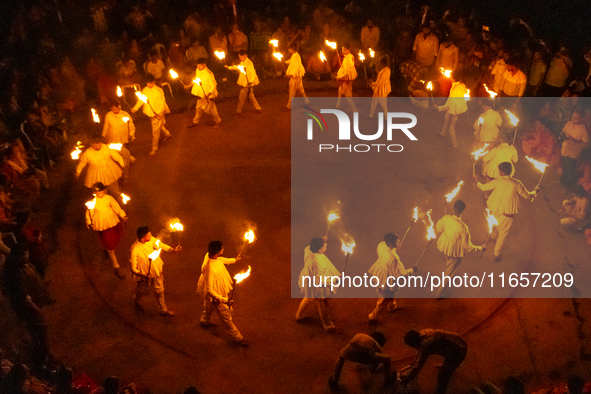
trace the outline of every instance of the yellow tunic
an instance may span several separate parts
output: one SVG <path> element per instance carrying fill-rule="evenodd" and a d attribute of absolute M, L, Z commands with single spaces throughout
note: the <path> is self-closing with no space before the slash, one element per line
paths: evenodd
<path fill-rule="evenodd" d="M 216 259 L 209 258 L 209 254 L 207 253 L 204 259 L 201 270 L 201 274 L 198 282 L 197 293 L 201 294 L 204 296 L 209 295 L 216 299 L 220 300 L 227 297 L 233 287 L 233 281 L 225 265 L 236 263 L 236 258 L 229 258 L 219 257 Z"/>
<path fill-rule="evenodd" d="M 486 191 L 493 190 L 487 201 L 487 205 L 493 214 L 505 214 L 512 215 L 517 214 L 520 206 L 519 195 L 528 199 L 531 197 L 530 193 L 519 180 L 514 179 L 510 176 L 503 176 L 485 184 L 478 183 L 477 185 L 481 190 Z"/>
<path fill-rule="evenodd" d="M 469 251 L 481 250 L 481 247 L 473 245 L 471 242 L 471 236 L 467 225 L 461 221 L 460 217 L 449 215 L 445 215 L 436 223 L 436 231 L 441 234 L 437 242 L 437 246 L 439 250 L 449 257 L 464 257 L 465 251 L 471 252 Z"/>
<path fill-rule="evenodd" d="M 106 194 L 101 198 L 95 198 L 95 207 L 91 210 L 87 210 L 86 215 L 86 221 L 87 225 L 92 224 L 94 231 L 103 231 L 115 226 L 120 222 L 119 217 L 125 217 L 126 215 L 117 202 L 112 196 Z"/>
<path fill-rule="evenodd" d="M 510 145 L 507 143 L 502 143 L 487 153 L 483 158 L 483 174 L 491 178 L 495 179 L 499 177 L 499 173 L 498 166 L 500 163 L 507 162 L 511 163 L 513 168 L 510 176 L 514 176 L 515 170 L 513 164 L 518 161 L 518 153 L 515 147 Z"/>
<path fill-rule="evenodd" d="M 305 69 L 302 64 L 301 57 L 298 52 L 294 52 L 291 57 L 291 59 L 285 62 L 289 65 L 286 71 L 286 75 L 292 77 L 303 77 L 305 73 Z"/>
<path fill-rule="evenodd" d="M 390 276 L 396 277 L 408 274 L 412 272 L 412 269 L 405 269 L 397 253 L 396 248 L 391 249 L 387 246 L 385 241 L 383 241 L 378 244 L 377 250 L 378 258 L 368 271 L 370 275 L 378 277 L 381 284 L 387 283 L 387 278 Z"/>
<path fill-rule="evenodd" d="M 82 155 L 76 169 L 76 173 L 79 175 L 88 163 L 88 169 L 84 185 L 90 189 L 95 182 L 100 182 L 107 186 L 115 182 L 121 177 L 122 173 L 121 167 L 124 167 L 124 162 L 122 157 L 117 151 L 110 149 L 107 145 L 101 144 L 101 148 L 97 151 L 91 147 L 87 149 Z"/>

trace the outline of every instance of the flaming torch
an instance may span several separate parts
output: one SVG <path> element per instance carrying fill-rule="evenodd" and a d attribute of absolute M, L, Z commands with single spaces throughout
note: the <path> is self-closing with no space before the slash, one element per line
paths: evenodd
<path fill-rule="evenodd" d="M 510 122 L 515 128 L 514 137 L 512 145 L 516 144 L 515 143 L 516 136 L 517 132 L 517 125 L 519 121 L 519 119 L 512 113 L 509 110 L 505 109 L 505 111 L 509 117 L 510 121 Z"/>
<path fill-rule="evenodd" d="M 171 79 L 176 79 L 178 78 L 178 74 L 172 69 L 169 70 L 170 76 L 173 78 Z"/>
<path fill-rule="evenodd" d="M 339 217 L 336 213 L 332 212 L 328 215 L 328 225 L 327 229 L 326 236 L 328 236 L 328 234 L 331 224 L 334 220 L 339 219 Z"/>
<path fill-rule="evenodd" d="M 326 62 L 327 60 L 322 50 L 321 52 L 320 50 L 319 57 L 322 62 Z"/>
<path fill-rule="evenodd" d="M 337 44 L 336 42 L 332 42 L 327 40 L 325 40 L 325 44 L 331 48 L 336 51 L 338 60 L 339 60 L 339 64 L 342 65 L 340 58 L 339 52 L 337 48 Z"/>
<path fill-rule="evenodd" d="M 427 228 L 427 240 L 429 241 L 426 247 L 415 265 L 415 267 L 419 264 L 428 249 L 430 245 L 436 237 L 436 234 L 434 228 L 434 224 L 431 218 L 431 214 L 432 210 L 428 210 L 430 211 L 427 211 L 427 216 L 429 223 L 428 227 Z M 423 217 L 423 221 L 426 226 L 427 226 L 427 222 Z"/>
<path fill-rule="evenodd" d="M 399 247 L 401 247 L 403 243 L 413 224 L 417 222 L 419 216 L 418 215 L 418 206 L 414 208 L 414 212 L 413 217 L 410 224 L 405 233 L 399 245 Z"/>
<path fill-rule="evenodd" d="M 122 144 L 120 143 L 112 143 L 108 145 L 109 148 L 114 150 L 121 151 L 122 147 Z"/>
<path fill-rule="evenodd" d="M 94 199 L 85 203 L 86 206 L 88 211 L 91 226 L 93 226 L 93 216 L 92 211 L 94 210 L 96 202 L 96 196 Z"/>
<path fill-rule="evenodd" d="M 283 55 L 279 52 L 274 52 L 273 55 L 278 61 L 281 61 L 283 57 Z"/>
<path fill-rule="evenodd" d="M 250 243 L 254 242 L 255 238 L 255 235 L 253 231 L 252 230 L 248 230 L 244 235 L 244 242 L 238 256 L 240 256 L 247 242 L 250 244 Z"/>
<path fill-rule="evenodd" d="M 126 205 L 129 200 L 130 202 L 130 197 L 124 194 L 124 193 L 120 193 L 123 204 L 125 204 Z"/>
<path fill-rule="evenodd" d="M 487 92 L 490 96 L 490 97 L 494 99 L 495 98 L 498 96 L 498 93 L 494 92 L 494 91 L 489 89 L 485 83 L 484 86 L 484 87 Z"/>
<path fill-rule="evenodd" d="M 367 76 L 367 72 L 365 62 L 364 64 L 365 58 L 365 56 L 360 49 L 358 53 L 359 59 L 363 64 L 365 77 L 365 79 L 369 78 Z"/>
<path fill-rule="evenodd" d="M 344 251 L 345 255 L 345 262 L 343 270 L 343 275 L 346 271 L 346 268 L 348 260 L 350 256 L 353 252 L 353 247 L 354 249 L 355 243 L 354 241 L 351 237 L 351 242 L 348 243 L 341 239 L 342 245 L 342 250 Z M 344 235 L 347 236 L 347 234 Z"/>
<path fill-rule="evenodd" d="M 77 143 L 75 147 L 75 150 L 71 152 L 71 156 L 73 160 L 78 160 L 82 151 L 82 150 L 84 147 L 79 140 Z"/>
<path fill-rule="evenodd" d="M 473 157 L 473 175 L 477 175 L 475 173 L 475 166 L 477 161 L 488 152 L 486 149 L 490 144 L 489 143 L 485 143 L 485 145 L 481 148 L 471 153 L 471 154 Z"/>
<path fill-rule="evenodd" d="M 233 285 L 232 289 L 228 298 L 228 303 L 231 304 L 235 293 L 235 285 L 241 282 L 245 279 L 250 276 L 251 268 L 250 264 L 247 271 L 245 272 L 241 272 L 237 274 L 233 277 Z"/>
<path fill-rule="evenodd" d="M 170 223 L 171 232 L 172 231 L 176 232 L 178 233 L 178 237 L 179 247 L 181 244 L 181 233 L 184 229 L 183 225 L 178 220 L 174 220 L 176 221 Z"/>
<path fill-rule="evenodd" d="M 123 94 L 122 90 L 120 86 L 117 86 L 117 91 L 116 93 L 118 97 L 122 97 L 123 95 Z"/>
<path fill-rule="evenodd" d="M 150 108 L 158 120 L 161 117 L 155 112 L 148 99 L 146 95 L 142 94 L 140 91 L 136 91 L 135 93 L 139 100 L 140 100 L 145 103 L 143 104 L 148 104 Z"/>
<path fill-rule="evenodd" d="M 435 104 L 434 99 L 432 94 L 433 86 L 432 82 L 430 80 L 426 86 L 426 88 L 429 92 L 430 96 L 431 96 L 433 105 L 435 106 Z"/>
<path fill-rule="evenodd" d="M 369 53 L 371 58 L 374 58 L 375 56 L 375 51 L 373 51 L 370 47 L 369 49 Z"/>
<path fill-rule="evenodd" d="M 460 189 L 464 182 L 462 179 L 461 181 L 459 181 L 455 189 L 450 193 L 446 195 L 445 194 L 446 200 L 445 213 L 446 215 L 447 207 L 447 203 L 451 202 L 457 195 L 459 193 Z"/>
<path fill-rule="evenodd" d="M 540 186 L 545 170 L 549 165 L 538 161 L 527 156 L 526 155 L 526 159 L 531 162 L 534 166 L 535 168 L 541 172 L 541 176 L 539 181 L 535 188 L 536 190 Z M 535 198 L 535 195 L 532 199 L 532 203 Z"/>
<path fill-rule="evenodd" d="M 93 121 L 96 123 L 100 123 L 100 119 L 98 114 L 94 108 L 91 108 L 92 118 L 93 116 Z"/>
<path fill-rule="evenodd" d="M 203 95 L 203 99 L 204 97 L 207 101 L 207 102 L 209 106 L 209 100 L 210 102 L 208 95 L 206 95 L 201 79 L 198 77 L 196 77 L 192 82 L 196 84 L 201 87 L 201 88 Z"/>
<path fill-rule="evenodd" d="M 274 48 L 278 48 L 278 42 L 280 42 L 276 39 L 273 39 L 269 41 L 270 45 L 271 43 Z"/>
<path fill-rule="evenodd" d="M 489 229 L 489 234 L 486 241 L 483 249 L 480 255 L 479 259 L 481 259 L 484 252 L 484 247 L 485 249 L 491 237 L 492 232 L 494 226 L 498 226 L 498 222 L 494 215 L 491 214 L 489 209 L 487 207 L 486 209 L 486 216 Z"/>
<path fill-rule="evenodd" d="M 226 64 L 226 57 L 225 52 L 221 51 L 215 51 L 214 53 L 216 57 L 220 60 L 223 60 L 224 64 Z"/>

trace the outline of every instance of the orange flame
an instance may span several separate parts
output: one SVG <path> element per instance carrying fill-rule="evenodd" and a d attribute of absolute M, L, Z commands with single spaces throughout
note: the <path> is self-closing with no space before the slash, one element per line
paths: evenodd
<path fill-rule="evenodd" d="M 152 260 L 153 261 L 158 258 L 161 251 L 160 247 L 148 255 L 148 258 Z M 156 247 L 158 247 L 158 242 L 157 240 Z"/>
<path fill-rule="evenodd" d="M 498 222 L 494 215 L 491 214 L 489 209 L 487 207 L 486 210 L 486 216 L 489 229 L 489 234 L 492 234 L 492 231 L 494 226 L 498 226 Z"/>
<path fill-rule="evenodd" d="M 436 235 L 434 229 L 434 224 L 431 218 L 431 215 L 432 209 L 426 212 L 429 223 L 429 226 L 423 216 L 423 222 L 427 227 L 427 240 L 432 240 L 436 238 Z"/>
<path fill-rule="evenodd" d="M 147 96 L 143 94 L 139 91 L 135 91 L 137 92 L 135 93 L 139 100 L 144 101 L 142 102 L 147 103 L 148 101 L 148 100 Z"/>
<path fill-rule="evenodd" d="M 120 143 L 112 143 L 108 145 L 109 148 L 114 150 L 121 151 L 122 147 L 122 144 Z"/>
<path fill-rule="evenodd" d="M 283 57 L 283 55 L 282 54 L 278 52 L 274 52 L 273 55 L 277 60 L 281 61 Z"/>
<path fill-rule="evenodd" d="M 358 54 L 360 61 L 364 61 L 365 60 L 365 56 L 364 55 L 361 51 L 362 50 L 359 50 L 359 54 Z"/>
<path fill-rule="evenodd" d="M 484 121 L 485 120 L 481 117 L 479 117 L 478 121 L 478 125 L 481 126 L 483 125 Z"/>
<path fill-rule="evenodd" d="M 328 217 L 328 221 L 331 222 L 339 218 L 339 216 L 335 213 L 333 213 L 331 212 Z"/>
<path fill-rule="evenodd" d="M 505 109 L 505 111 L 508 115 L 510 119 L 510 121 L 513 126 L 517 126 L 519 119 L 512 113 L 509 110 Z"/>
<path fill-rule="evenodd" d="M 418 206 L 414 208 L 414 212 L 413 217 L 415 223 L 417 221 L 419 217 L 418 212 Z"/>
<path fill-rule="evenodd" d="M 491 98 L 495 98 L 499 94 L 489 89 L 486 85 L 485 83 L 484 86 L 484 87 L 489 94 Z"/>
<path fill-rule="evenodd" d="M 375 54 L 375 50 L 374 52 L 370 47 L 369 49 L 369 53 L 371 58 L 374 58 Z"/>
<path fill-rule="evenodd" d="M 546 167 L 550 166 L 549 165 L 538 161 L 527 156 L 526 155 L 526 159 L 532 163 L 536 169 L 543 173 L 545 172 Z"/>
<path fill-rule="evenodd" d="M 127 123 L 128 121 L 129 123 L 130 119 L 129 117 L 124 117 L 123 116 L 122 121 Z"/>
<path fill-rule="evenodd" d="M 221 60 L 225 59 L 225 52 L 221 51 L 215 51 L 214 53 L 217 58 Z"/>
<path fill-rule="evenodd" d="M 196 85 L 201 85 L 201 81 L 202 82 L 200 78 L 196 77 L 193 81 L 193 83 L 198 84 Z"/>
<path fill-rule="evenodd" d="M 94 108 L 91 108 L 91 112 L 93 117 L 93 121 L 96 123 L 100 123 L 100 119 L 99 116 Z"/>
<path fill-rule="evenodd" d="M 248 241 L 250 243 L 254 242 L 255 238 L 255 235 L 253 231 L 251 230 L 250 230 L 246 232 L 244 236 L 245 241 Z"/>
<path fill-rule="evenodd" d="M 131 198 L 123 193 L 120 194 L 122 199 L 123 204 L 127 204 L 127 203 L 130 199 Z"/>
<path fill-rule="evenodd" d="M 320 60 L 324 62 L 327 60 L 323 52 L 321 51 L 320 50 L 319 56 Z"/>
<path fill-rule="evenodd" d="M 489 152 L 485 149 L 490 145 L 489 143 L 485 143 L 485 145 L 481 148 L 471 153 L 472 156 L 474 156 L 474 161 L 477 161 L 480 157 L 484 156 L 484 155 Z"/>
<path fill-rule="evenodd" d="M 118 97 L 122 97 L 123 93 L 121 87 L 119 86 L 117 86 L 117 95 Z"/>
<path fill-rule="evenodd" d="M 451 78 L 452 70 L 448 70 L 443 68 L 444 67 L 440 67 L 440 70 L 443 75 L 448 78 Z"/>
<path fill-rule="evenodd" d="M 450 193 L 446 195 L 445 194 L 446 200 L 447 202 L 451 202 L 453 198 L 455 198 L 464 182 L 462 179 L 461 181 L 459 181 L 455 189 Z"/>
<path fill-rule="evenodd" d="M 465 100 L 468 101 L 470 100 L 470 90 L 468 89 L 466 89 L 466 93 L 464 95 Z"/>
<path fill-rule="evenodd" d="M 250 276 L 251 268 L 251 266 L 248 266 L 248 270 L 246 272 L 242 272 L 237 274 L 234 276 L 235 282 L 235 283 L 239 283 L 245 279 L 246 278 Z"/>
<path fill-rule="evenodd" d="M 273 39 L 268 42 L 273 45 L 273 47 L 277 48 L 278 46 L 278 42 L 280 42 L 276 39 Z"/>
<path fill-rule="evenodd" d="M 178 74 L 172 69 L 170 69 L 169 72 L 171 76 L 173 79 L 177 79 L 178 78 Z"/>
<path fill-rule="evenodd" d="M 427 90 L 431 91 L 433 88 L 432 82 L 430 80 L 426 87 Z"/>
<path fill-rule="evenodd" d="M 345 253 L 345 255 L 354 253 L 353 252 L 353 249 L 355 245 L 355 243 L 353 240 L 351 243 L 347 243 L 343 240 L 341 238 L 342 244 L 342 249 Z"/>
<path fill-rule="evenodd" d="M 332 42 L 327 40 L 325 40 L 325 44 L 330 47 L 334 50 L 335 50 L 337 46 L 336 42 Z"/>
<path fill-rule="evenodd" d="M 242 65 L 238 65 L 236 66 L 238 70 L 242 73 L 246 75 L 245 68 L 246 67 Z"/>
<path fill-rule="evenodd" d="M 90 210 L 94 209 L 95 208 L 96 200 L 96 196 L 94 199 L 85 203 L 86 207 Z"/>
<path fill-rule="evenodd" d="M 179 222 L 174 222 L 176 223 L 170 223 L 170 226 L 171 230 L 178 231 L 183 231 L 184 229 L 183 225 Z"/>
<path fill-rule="evenodd" d="M 82 147 L 83 149 L 84 147 L 79 140 L 75 146 L 75 150 L 71 152 L 71 156 L 73 160 L 78 160 L 82 151 Z"/>

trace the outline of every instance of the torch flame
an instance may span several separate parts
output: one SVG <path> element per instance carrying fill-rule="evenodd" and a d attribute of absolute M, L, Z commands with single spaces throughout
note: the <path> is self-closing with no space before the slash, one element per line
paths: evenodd
<path fill-rule="evenodd" d="M 330 213 L 328 217 L 328 221 L 331 222 L 339 218 L 339 216 L 335 213 Z"/>
<path fill-rule="evenodd" d="M 282 54 L 278 52 L 274 52 L 273 55 L 277 60 L 281 61 L 283 57 L 283 55 Z"/>
<path fill-rule="evenodd" d="M 239 65 L 235 67 L 238 67 L 236 68 L 240 70 L 240 72 L 246 75 L 245 68 L 243 65 Z"/>
<path fill-rule="evenodd" d="M 93 121 L 96 123 L 100 123 L 100 119 L 98 114 L 97 114 L 95 109 L 93 108 L 91 108 L 91 112 L 93 117 Z"/>
<path fill-rule="evenodd" d="M 251 230 L 245 233 L 244 238 L 244 239 L 250 243 L 252 243 L 255 239 L 255 235 L 253 231 Z"/>
<path fill-rule="evenodd" d="M 148 258 L 152 260 L 153 261 L 158 258 L 161 251 L 160 247 L 148 255 Z M 157 242 L 156 246 L 158 244 Z"/>
<path fill-rule="evenodd" d="M 123 204 L 127 204 L 127 203 L 130 199 L 131 198 L 123 193 L 120 194 L 122 199 Z"/>
<path fill-rule="evenodd" d="M 86 207 L 90 210 L 93 210 L 95 208 L 96 200 L 96 196 L 94 199 L 85 203 Z"/>
<path fill-rule="evenodd" d="M 432 209 L 426 212 L 429 223 L 429 226 L 423 215 L 422 221 L 425 225 L 426 227 L 427 225 L 427 240 L 432 240 L 436 238 L 436 235 L 434 229 L 434 224 L 431 218 L 431 215 Z"/>
<path fill-rule="evenodd" d="M 538 161 L 527 156 L 526 155 L 526 159 L 532 163 L 535 167 L 538 170 L 543 173 L 545 172 L 546 167 L 550 166 L 549 165 Z"/>
<path fill-rule="evenodd" d="M 353 253 L 353 249 L 355 245 L 355 243 L 353 240 L 351 243 L 347 243 L 343 240 L 341 238 L 342 244 L 342 249 L 345 253 L 345 255 L 347 254 L 351 254 Z"/>
<path fill-rule="evenodd" d="M 459 181 L 455 189 L 450 193 L 446 195 L 445 194 L 446 200 L 447 202 L 451 202 L 453 198 L 455 198 L 464 182 L 462 179 L 461 181 Z"/>
<path fill-rule="evenodd" d="M 469 101 L 470 97 L 470 90 L 468 89 L 466 89 L 466 93 L 464 95 L 465 100 L 468 101 Z"/>
<path fill-rule="evenodd" d="M 451 78 L 452 70 L 448 70 L 441 67 L 440 66 L 440 70 L 443 75 L 448 78 Z"/>
<path fill-rule="evenodd" d="M 418 206 L 414 208 L 414 212 L 413 217 L 415 223 L 418 219 L 419 218 L 418 213 Z"/>
<path fill-rule="evenodd" d="M 73 160 L 78 160 L 84 146 L 82 145 L 80 141 L 78 141 L 75 147 L 75 150 L 71 152 L 71 156 Z"/>
<path fill-rule="evenodd" d="M 517 126 L 519 119 L 512 113 L 509 110 L 505 109 L 505 111 L 508 115 L 510 119 L 510 121 L 513 126 Z"/>
<path fill-rule="evenodd" d="M 481 117 L 479 117 L 478 121 L 478 125 L 481 126 L 483 125 L 484 121 L 485 120 Z"/>
<path fill-rule="evenodd" d="M 268 42 L 273 45 L 273 47 L 277 48 L 278 46 L 278 42 L 280 42 L 276 39 L 273 39 Z"/>
<path fill-rule="evenodd" d="M 118 97 L 122 97 L 123 93 L 122 94 L 122 90 L 120 86 L 117 86 L 117 95 Z"/>
<path fill-rule="evenodd" d="M 143 101 L 145 103 L 149 102 L 148 101 L 147 96 L 146 96 L 139 91 L 135 91 L 137 92 L 135 93 L 139 100 Z"/>
<path fill-rule="evenodd" d="M 369 53 L 371 58 L 374 58 L 375 54 L 375 50 L 374 52 L 370 47 L 369 49 Z"/>
<path fill-rule="evenodd" d="M 122 144 L 120 143 L 112 143 L 108 145 L 109 148 L 114 150 L 121 151 L 122 147 Z"/>
<path fill-rule="evenodd" d="M 169 72 L 171 76 L 173 79 L 177 79 L 178 78 L 178 74 L 172 69 L 170 69 Z"/>
<path fill-rule="evenodd" d="M 364 55 L 361 51 L 360 49 L 359 51 L 359 55 L 358 53 L 360 61 L 364 61 L 365 60 L 365 56 Z"/>
<path fill-rule="evenodd" d="M 327 40 L 325 40 L 325 44 L 330 47 L 334 50 L 336 50 L 337 45 L 336 42 L 332 42 Z"/>
<path fill-rule="evenodd" d="M 184 227 L 183 226 L 180 222 L 175 222 L 177 223 L 171 223 L 170 226 L 172 230 L 179 231 L 183 231 Z"/>
<path fill-rule="evenodd" d="M 196 77 L 193 81 L 193 83 L 198 84 L 196 85 L 201 85 L 201 81 L 202 82 L 200 78 Z"/>
<path fill-rule="evenodd" d="M 489 234 L 492 234 L 492 231 L 494 226 L 498 226 L 498 222 L 494 215 L 491 214 L 489 209 L 487 208 L 486 207 L 486 211 L 487 215 L 486 216 L 489 228 Z"/>
<path fill-rule="evenodd" d="M 489 94 L 491 98 L 495 98 L 499 94 L 489 89 L 486 85 L 485 83 L 484 86 L 484 87 Z"/>
<path fill-rule="evenodd" d="M 221 60 L 225 59 L 225 52 L 221 51 L 215 51 L 214 53 L 217 58 Z"/>
<path fill-rule="evenodd" d="M 327 60 L 323 52 L 321 51 L 320 50 L 319 56 L 320 60 L 324 62 Z"/>
<path fill-rule="evenodd" d="M 122 118 L 123 122 L 127 122 L 126 123 L 130 121 L 130 118 L 128 117 L 124 117 Z"/>
<path fill-rule="evenodd" d="M 246 278 L 250 276 L 251 268 L 251 266 L 248 266 L 248 270 L 246 272 L 242 272 L 235 275 L 234 277 L 235 283 L 239 283 L 245 279 Z"/>
<path fill-rule="evenodd" d="M 430 80 L 426 87 L 427 90 L 431 91 L 433 88 L 432 82 Z"/>
<path fill-rule="evenodd" d="M 477 161 L 480 157 L 484 156 L 484 155 L 489 152 L 485 149 L 491 144 L 487 143 L 483 146 L 483 147 L 471 153 L 472 156 L 474 156 L 474 161 Z"/>

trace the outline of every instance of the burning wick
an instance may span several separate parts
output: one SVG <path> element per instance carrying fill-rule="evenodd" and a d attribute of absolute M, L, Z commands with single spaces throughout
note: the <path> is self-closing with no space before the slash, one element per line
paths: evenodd
<path fill-rule="evenodd" d="M 161 248 L 159 248 L 159 240 L 157 240 L 155 244 L 156 249 L 151 253 L 148 256 L 148 258 L 152 261 L 153 261 L 158 258 L 161 251 Z M 149 276 L 149 271 L 148 274 Z"/>
<path fill-rule="evenodd" d="M 283 55 L 282 54 L 278 52 L 274 52 L 273 55 L 277 60 L 281 61 L 283 57 Z"/>
<path fill-rule="evenodd" d="M 319 57 L 322 62 L 326 62 L 327 59 L 326 58 L 323 52 L 321 51 L 320 50 Z"/>
<path fill-rule="evenodd" d="M 78 160 L 82 151 L 82 147 L 83 149 L 84 147 L 79 140 L 77 143 L 75 147 L 75 150 L 71 152 L 71 156 L 73 160 Z"/>
<path fill-rule="evenodd" d="M 233 277 L 234 281 L 234 283 L 232 289 L 228 298 L 228 302 L 231 303 L 233 299 L 233 297 L 235 293 L 235 285 L 241 282 L 245 279 L 250 276 L 251 268 L 251 266 L 248 266 L 248 270 L 246 272 L 242 272 L 237 274 Z"/>
<path fill-rule="evenodd" d="M 370 47 L 369 49 L 369 53 L 371 58 L 374 58 L 375 54 L 375 53 Z"/>
<path fill-rule="evenodd" d="M 117 86 L 117 95 L 118 97 L 122 97 L 123 93 L 121 87 L 119 86 Z"/>
<path fill-rule="evenodd" d="M 184 229 L 183 225 L 178 221 L 174 222 L 169 224 L 172 231 L 174 231 L 178 233 L 179 240 L 178 241 L 180 247 L 181 241 L 181 233 Z"/>
<path fill-rule="evenodd" d="M 272 47 L 278 48 L 278 43 L 279 41 L 277 39 L 273 39 L 268 42 L 274 46 Z"/>
<path fill-rule="evenodd" d="M 445 196 L 448 203 L 452 201 L 453 198 L 455 198 L 464 182 L 462 179 L 461 181 L 459 181 L 455 189 L 450 193 L 446 195 Z"/>
<path fill-rule="evenodd" d="M 238 256 L 240 256 L 247 242 L 250 244 L 250 243 L 254 242 L 255 238 L 255 235 L 253 231 L 251 229 L 244 234 L 244 242 Z"/>
<path fill-rule="evenodd" d="M 448 78 L 451 78 L 452 70 L 447 70 L 441 67 L 440 70 L 443 75 Z"/>
<path fill-rule="evenodd" d="M 358 54 L 360 61 L 364 62 L 363 61 L 365 60 L 365 56 L 364 55 L 361 51 L 360 49 Z"/>
<path fill-rule="evenodd" d="M 331 42 L 327 40 L 325 40 L 325 44 L 330 47 L 334 50 L 336 50 L 337 45 L 336 42 Z"/>
<path fill-rule="evenodd" d="M 498 96 L 498 93 L 495 92 L 489 89 L 485 83 L 484 86 L 484 87 L 487 92 L 490 96 L 492 98 L 494 98 Z"/>
<path fill-rule="evenodd" d="M 485 249 L 491 237 L 492 232 L 494 226 L 498 226 L 498 222 L 494 215 L 491 214 L 489 209 L 487 207 L 486 209 L 486 216 L 489 229 L 489 233 L 486 241 L 482 251 L 480 255 L 479 259 L 481 259 L 484 252 L 484 247 Z"/>
<path fill-rule="evenodd" d="M 532 163 L 536 169 L 542 173 L 539 181 L 536 187 L 534 188 L 536 189 L 540 186 L 545 170 L 549 165 L 538 161 L 529 157 L 530 156 L 526 156 L 526 159 Z M 532 203 L 535 198 L 535 196 L 531 199 Z"/>
<path fill-rule="evenodd" d="M 341 240 L 342 244 L 342 249 L 345 253 L 345 262 L 343 270 L 343 275 L 346 271 L 346 268 L 349 257 L 352 255 L 354 246 L 355 246 L 355 241 L 351 239 L 350 243 L 345 242 L 342 238 Z M 344 235 L 347 236 L 347 234 Z"/>
<path fill-rule="evenodd" d="M 178 74 L 172 69 L 170 69 L 169 72 L 171 76 L 173 79 L 177 79 L 178 78 Z"/>
<path fill-rule="evenodd" d="M 130 199 L 131 198 L 123 193 L 120 194 L 122 199 L 123 204 L 127 204 L 127 203 Z"/>
<path fill-rule="evenodd" d="M 328 236 L 328 234 L 331 224 L 334 220 L 339 219 L 339 216 L 335 213 L 331 212 L 328 217 L 328 225 L 327 229 L 326 236 Z"/>
<path fill-rule="evenodd" d="M 123 116 L 122 121 L 127 123 L 128 121 L 129 123 L 130 119 L 129 117 L 124 117 Z"/>
<path fill-rule="evenodd" d="M 121 151 L 122 147 L 122 144 L 120 143 L 112 143 L 108 145 L 109 148 L 114 150 Z"/>
<path fill-rule="evenodd" d="M 94 108 L 91 108 L 91 112 L 93 117 L 93 121 L 96 123 L 100 123 L 100 119 L 99 116 Z"/>

